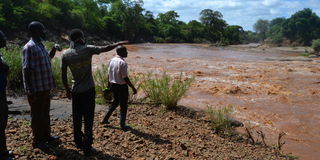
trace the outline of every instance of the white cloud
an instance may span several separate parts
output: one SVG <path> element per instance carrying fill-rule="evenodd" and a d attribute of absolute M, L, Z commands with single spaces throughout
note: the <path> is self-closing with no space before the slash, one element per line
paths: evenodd
<path fill-rule="evenodd" d="M 223 15 L 228 24 L 234 25 L 238 25 L 243 26 L 245 30 L 252 30 L 252 26 L 259 18 L 271 20 L 277 17 L 284 17 L 288 18 L 294 13 L 305 8 L 310 8 L 320 16 L 320 0 L 159 0 L 144 0 L 144 7 L 148 10 L 152 11 L 155 15 L 169 11 L 169 10 L 173 10 L 177 11 L 180 16 L 180 20 L 187 22 L 191 20 L 199 20 L 199 13 L 204 9 L 211 9 L 216 11 L 220 11 Z"/>

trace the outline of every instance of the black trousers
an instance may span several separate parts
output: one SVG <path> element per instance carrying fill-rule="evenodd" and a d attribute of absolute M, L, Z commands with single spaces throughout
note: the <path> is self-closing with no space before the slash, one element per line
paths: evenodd
<path fill-rule="evenodd" d="M 74 142 L 79 146 L 88 147 L 90 148 L 93 143 L 93 126 L 95 107 L 95 88 L 92 88 L 87 91 L 82 93 L 72 93 L 72 106 L 73 120 L 74 138 Z M 82 120 L 84 123 L 84 133 L 83 135 L 82 128 Z"/>
<path fill-rule="evenodd" d="M 111 116 L 113 112 L 118 106 L 120 103 L 120 126 L 124 128 L 125 124 L 128 106 L 128 95 L 129 97 L 128 87 L 127 85 L 111 84 L 111 90 L 113 94 L 113 101 L 111 105 L 109 106 L 109 110 L 104 118 L 104 121 L 108 121 L 108 120 Z"/>
<path fill-rule="evenodd" d="M 37 144 L 37 143 L 46 141 L 51 135 L 50 116 L 50 91 L 44 91 L 40 92 L 37 92 L 30 95 L 28 95 L 28 98 L 29 104 L 31 108 L 31 126 L 33 134 L 33 144 Z"/>
<path fill-rule="evenodd" d="M 8 106 L 7 104 L 5 91 L 0 91 L 0 157 L 4 155 L 7 150 L 6 143 L 5 129 L 6 129 L 8 118 Z"/>

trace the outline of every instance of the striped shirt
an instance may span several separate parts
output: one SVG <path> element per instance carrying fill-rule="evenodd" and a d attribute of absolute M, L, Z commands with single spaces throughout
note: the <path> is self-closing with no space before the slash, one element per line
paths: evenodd
<path fill-rule="evenodd" d="M 35 41 L 31 39 L 23 48 L 22 55 L 22 65 L 23 77 L 24 87 L 27 93 L 32 93 L 51 90 L 55 87 L 52 70 L 51 67 L 51 57 L 50 57 L 48 52 L 44 46 L 41 42 L 35 42 Z M 30 84 L 26 83 L 26 76 L 27 76 L 31 76 L 27 78 L 30 80 Z M 28 75 L 25 72 L 26 68 L 28 70 L 30 74 Z"/>

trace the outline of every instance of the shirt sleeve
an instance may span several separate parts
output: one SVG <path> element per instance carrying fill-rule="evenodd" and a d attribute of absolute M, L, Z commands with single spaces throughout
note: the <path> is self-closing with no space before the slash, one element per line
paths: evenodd
<path fill-rule="evenodd" d="M 32 54 L 31 56 L 30 52 L 31 54 L 30 49 L 29 47 L 24 47 L 22 51 L 22 65 L 23 69 L 27 69 L 28 67 L 28 69 L 32 68 L 32 64 L 29 62 L 31 62 L 31 58 Z"/>
<path fill-rule="evenodd" d="M 127 69 L 128 71 L 128 67 L 127 63 L 121 63 L 120 66 L 120 73 L 122 78 L 124 78 L 128 77 L 128 73 Z"/>
<path fill-rule="evenodd" d="M 87 47 L 92 55 L 96 54 L 97 55 L 101 53 L 102 52 L 102 48 L 98 46 L 91 45 L 87 45 Z"/>

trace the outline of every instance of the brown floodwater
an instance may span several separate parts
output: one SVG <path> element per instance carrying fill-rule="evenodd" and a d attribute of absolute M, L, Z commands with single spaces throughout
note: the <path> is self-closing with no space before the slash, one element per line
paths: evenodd
<path fill-rule="evenodd" d="M 149 72 L 158 73 L 165 71 L 173 75 L 177 75 L 181 73 L 190 76 L 195 76 L 195 81 L 185 97 L 178 103 L 181 105 L 194 108 L 198 110 L 205 110 L 209 107 L 222 107 L 230 105 L 234 106 L 234 111 L 233 116 L 256 130 L 262 130 L 266 135 L 266 141 L 269 146 L 277 143 L 278 134 L 283 131 L 287 134 L 284 139 L 286 143 L 282 149 L 287 153 L 292 153 L 302 159 L 317 159 L 320 155 L 320 78 L 320 73 L 319 60 L 315 59 L 313 61 L 291 60 L 299 55 L 297 52 L 281 51 L 277 52 L 273 50 L 266 49 L 259 51 L 247 51 L 240 49 L 236 49 L 212 47 L 208 45 L 182 44 L 140 44 L 138 45 L 129 45 L 129 56 L 127 59 L 131 72 L 140 72 L 145 73 Z M 111 57 L 115 55 L 114 51 L 94 57 L 95 68 L 101 64 L 107 64 Z M 273 62 L 267 59 L 273 58 Z M 287 58 L 291 59 L 284 61 L 282 60 Z"/>

